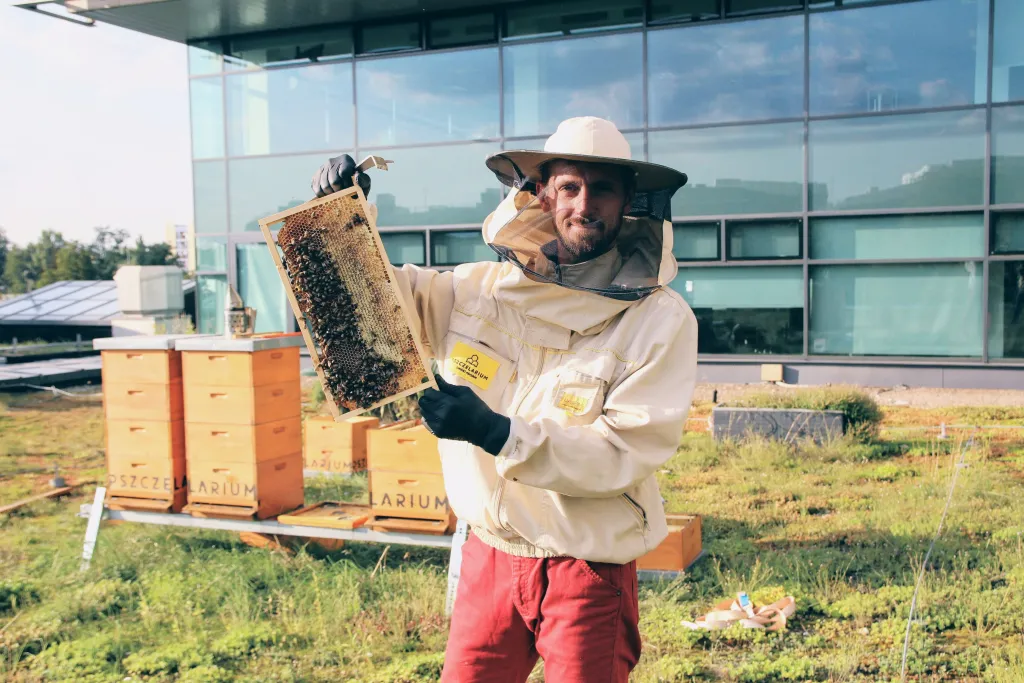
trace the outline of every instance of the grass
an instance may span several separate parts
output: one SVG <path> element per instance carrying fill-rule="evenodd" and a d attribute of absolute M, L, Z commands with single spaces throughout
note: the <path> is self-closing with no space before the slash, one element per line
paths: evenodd
<path fill-rule="evenodd" d="M 104 525 L 90 572 L 77 571 L 84 525 L 72 512 L 92 496 L 89 486 L 67 502 L 43 501 L 0 519 L 0 679 L 15 681 L 305 681 L 414 682 L 437 680 L 448 630 L 443 614 L 447 556 L 443 551 L 392 546 L 376 572 L 384 547 L 352 543 L 332 552 L 311 545 L 292 555 L 245 546 L 236 535 L 129 525 Z M 676 456 L 658 473 L 669 510 L 702 514 L 706 556 L 679 580 L 641 586 L 641 626 L 645 652 L 633 679 L 642 683 L 702 680 L 765 681 L 885 681 L 898 679 L 903 639 L 915 577 L 936 527 L 966 431 L 951 431 L 947 441 L 912 433 L 893 440 L 885 428 L 881 443 L 844 442 L 793 447 L 768 442 L 714 443 L 702 432 L 686 433 Z M 946 526 L 921 590 L 910 646 L 910 680 L 1024 682 L 1024 434 L 976 441 L 968 452 Z M 0 410 L 0 504 L 44 489 L 53 463 L 59 462 L 70 479 L 98 479 L 103 473 L 100 403 L 32 394 L 5 397 Z M 715 602 L 742 589 L 760 603 L 794 594 L 799 610 L 785 633 L 756 631 L 690 632 L 680 622 L 699 618 Z M 308 480 L 307 500 L 366 500 L 366 478 Z M 1020 424 L 1018 413 L 973 408 L 993 423 Z M 905 413 L 889 407 L 883 427 L 906 426 Z M 966 420 L 965 409 L 952 409 L 949 422 Z"/>

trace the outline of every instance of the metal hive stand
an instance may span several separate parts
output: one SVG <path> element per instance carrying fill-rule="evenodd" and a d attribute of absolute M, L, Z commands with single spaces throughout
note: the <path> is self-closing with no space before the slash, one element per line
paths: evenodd
<path fill-rule="evenodd" d="M 228 531 L 238 533 L 246 532 L 272 535 L 332 539 L 348 541 L 444 548 L 453 549 L 453 535 L 440 536 L 399 532 L 381 532 L 360 528 L 350 530 L 283 524 L 273 520 L 257 521 L 193 517 L 187 514 L 175 513 L 157 513 L 136 511 L 103 509 L 103 519 L 108 520 L 195 529 Z M 638 570 L 638 578 L 642 581 L 672 581 L 683 572 L 647 570 Z M 91 517 L 92 504 L 82 504 L 78 516 L 87 519 Z"/>

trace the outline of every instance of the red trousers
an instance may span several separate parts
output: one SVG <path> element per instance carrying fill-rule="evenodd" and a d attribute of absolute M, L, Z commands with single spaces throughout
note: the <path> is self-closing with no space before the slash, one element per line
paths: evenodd
<path fill-rule="evenodd" d="M 640 657 L 641 645 L 638 624 L 637 576 L 635 562 L 624 565 L 593 563 L 571 558 L 536 559 L 516 557 L 489 547 L 472 534 L 463 546 L 463 558 L 441 681 L 448 683 L 521 683 L 527 680 L 539 656 L 544 659 L 545 680 L 555 683 L 625 683 Z"/>

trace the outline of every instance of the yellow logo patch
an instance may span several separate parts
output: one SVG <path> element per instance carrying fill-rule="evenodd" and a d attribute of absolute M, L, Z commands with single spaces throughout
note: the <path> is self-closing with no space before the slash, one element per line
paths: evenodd
<path fill-rule="evenodd" d="M 560 397 L 557 403 L 557 407 L 573 415 L 580 415 L 587 411 L 589 402 L 587 398 L 582 396 L 567 392 L 563 392 Z"/>
<path fill-rule="evenodd" d="M 454 374 L 465 379 L 481 389 L 486 390 L 494 378 L 500 366 L 499 362 L 461 342 L 457 342 L 449 359 Z"/>

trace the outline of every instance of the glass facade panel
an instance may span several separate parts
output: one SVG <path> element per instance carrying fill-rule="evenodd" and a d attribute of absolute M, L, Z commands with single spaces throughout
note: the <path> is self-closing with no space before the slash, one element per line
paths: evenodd
<path fill-rule="evenodd" d="M 196 271 L 211 271 L 226 272 L 228 267 L 227 256 L 227 237 L 197 237 L 195 241 L 196 249 Z"/>
<path fill-rule="evenodd" d="M 802 267 L 724 267 L 682 268 L 670 286 L 682 295 L 694 311 L 698 322 L 698 352 L 709 354 L 800 354 L 803 350 L 803 284 Z"/>
<path fill-rule="evenodd" d="M 474 143 L 461 145 L 387 150 L 387 157 L 395 162 L 387 173 L 376 173 L 371 194 L 371 202 L 375 194 L 378 208 L 378 223 L 382 226 L 478 225 L 500 202 L 503 197 L 501 186 L 484 164 L 486 157 L 500 149 L 496 143 Z M 439 160 L 444 160 L 444 181 L 439 183 L 434 172 L 425 169 L 437 169 Z M 308 175 L 316 170 L 314 165 Z"/>
<path fill-rule="evenodd" d="M 441 266 L 451 266 L 469 262 L 488 261 L 498 261 L 497 254 L 485 243 L 480 229 L 470 231 L 431 232 L 432 265 Z"/>
<path fill-rule="evenodd" d="M 746 221 L 728 221 L 726 225 L 728 243 L 727 256 L 728 260 L 759 259 L 779 259 L 800 258 L 802 254 L 801 248 L 803 223 L 800 219 L 786 220 Z"/>
<path fill-rule="evenodd" d="M 224 161 L 201 161 L 193 163 L 193 190 L 195 230 L 197 234 L 226 233 L 228 225 L 227 205 L 226 166 Z"/>
<path fill-rule="evenodd" d="M 798 9 L 802 9 L 803 5 L 802 0 L 726 0 L 727 15 L 738 15 L 763 12 L 780 11 Z"/>
<path fill-rule="evenodd" d="M 269 249 L 262 241 L 258 243 L 242 244 L 236 246 L 238 292 L 246 306 L 256 310 L 255 333 L 286 332 L 288 323 L 286 294 Z"/>
<path fill-rule="evenodd" d="M 455 17 L 449 17 L 432 20 L 428 25 L 428 37 L 429 43 L 432 48 L 452 47 L 497 42 L 497 19 L 494 13 L 486 13 Z"/>
<path fill-rule="evenodd" d="M 673 213 L 677 216 L 685 216 L 796 212 L 801 211 L 803 204 L 803 123 L 785 123 L 753 126 L 733 126 L 708 129 L 656 132 L 649 133 L 649 157 L 651 161 L 673 167 L 688 174 L 689 182 L 673 197 Z"/>
<path fill-rule="evenodd" d="M 197 297 L 197 332 L 201 334 L 222 334 L 225 303 L 225 298 L 227 294 L 227 275 L 204 275 L 196 277 Z"/>
<path fill-rule="evenodd" d="M 391 263 L 398 266 L 406 264 L 426 265 L 425 233 L 421 232 L 382 232 L 380 236 L 386 252 Z"/>
<path fill-rule="evenodd" d="M 815 354 L 836 355 L 952 356 L 974 357 L 982 354 L 982 265 L 978 263 L 956 263 L 818 266 L 811 268 L 810 351 Z"/>
<path fill-rule="evenodd" d="M 1024 42 L 1020 39 L 1024 31 L 1024 4 L 1017 0 L 995 0 L 993 53 L 992 98 L 994 102 L 1020 101 L 1024 99 Z"/>
<path fill-rule="evenodd" d="M 228 149 L 232 156 L 260 155 L 350 148 L 354 141 L 351 67 L 348 63 L 289 69 L 281 69 L 234 75 L 226 77 L 228 122 Z"/>
<path fill-rule="evenodd" d="M 487 49 L 418 55 L 389 59 L 363 61 L 356 64 L 360 145 L 395 145 L 445 141 L 456 141 L 498 137 L 500 133 L 499 122 L 498 49 Z"/>
<path fill-rule="evenodd" d="M 586 115 L 602 117 L 612 121 L 621 129 L 640 128 L 643 124 L 642 34 L 637 33 L 508 46 L 504 50 L 503 77 L 506 136 L 547 135 L 554 131 L 558 123 L 569 117 Z"/>
<path fill-rule="evenodd" d="M 643 25 L 644 12 L 642 0 L 565 0 L 524 7 L 509 7 L 506 14 L 507 28 L 506 36 L 510 38 L 556 36 L 599 29 L 624 28 Z"/>
<path fill-rule="evenodd" d="M 993 214 L 991 218 L 994 227 L 993 231 L 992 252 L 999 254 L 1024 254 L 1024 213 L 1006 213 L 1004 214 Z"/>
<path fill-rule="evenodd" d="M 245 159 L 239 159 L 229 162 L 230 181 L 229 186 L 230 232 L 260 231 L 259 220 L 275 213 L 289 209 L 313 198 L 311 187 L 312 175 L 327 158 L 323 154 L 295 156 Z"/>
<path fill-rule="evenodd" d="M 199 44 L 189 45 L 187 49 L 188 55 L 189 76 L 199 76 L 219 73 L 222 69 L 222 56 L 216 51 L 205 48 L 213 46 Z"/>
<path fill-rule="evenodd" d="M 672 22 L 697 21 L 718 18 L 720 15 L 719 0 L 652 0 L 649 9 L 649 22 Z"/>
<path fill-rule="evenodd" d="M 699 223 L 677 223 L 673 225 L 673 255 L 680 261 L 720 260 L 720 222 L 701 222 Z"/>
<path fill-rule="evenodd" d="M 1005 262 L 992 262 L 989 267 L 989 317 L 990 321 L 989 340 L 989 353 L 992 358 L 1003 359 L 1024 359 L 1024 261 L 1007 261 Z"/>
<path fill-rule="evenodd" d="M 843 209 L 892 209 L 940 206 L 978 205 L 984 201 L 985 114 L 982 110 L 862 118 L 850 120 L 811 121 L 810 126 L 810 205 L 812 210 Z"/>
<path fill-rule="evenodd" d="M 992 109 L 991 135 L 992 141 L 992 203 L 1024 203 L 1024 107 L 1001 107 Z"/>
<path fill-rule="evenodd" d="M 277 66 L 295 63 L 320 62 L 348 57 L 354 53 L 354 47 L 351 27 L 336 27 L 328 29 L 320 29 L 309 31 L 292 31 L 233 38 L 229 43 L 229 57 L 226 61 L 229 70 L 269 66 Z"/>
<path fill-rule="evenodd" d="M 982 103 L 986 101 L 987 77 L 988 0 L 930 0 L 815 14 L 810 17 L 810 109 L 812 115 L 885 111 Z"/>
<path fill-rule="evenodd" d="M 360 47 L 360 53 L 386 52 L 415 49 L 421 48 L 421 41 L 420 24 L 416 21 L 393 24 L 370 26 L 363 27 L 360 31 L 361 42 Z"/>
<path fill-rule="evenodd" d="M 802 15 L 756 21 L 738 22 L 653 31 L 648 35 L 649 103 L 649 124 L 655 126 L 765 119 L 796 118 L 803 116 L 804 22 Z"/>
<path fill-rule="evenodd" d="M 193 158 L 198 159 L 224 157 L 224 140 L 223 95 L 222 78 L 210 78 L 208 79 L 191 79 L 190 85 L 191 134 Z"/>
<path fill-rule="evenodd" d="M 847 217 L 810 219 L 810 253 L 812 259 L 912 259 L 981 257 L 984 253 L 984 215 L 974 214 Z"/>

